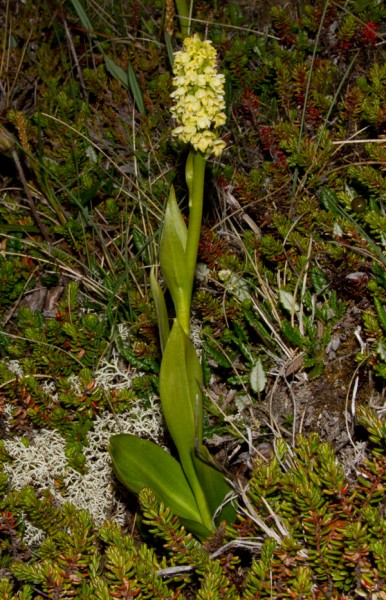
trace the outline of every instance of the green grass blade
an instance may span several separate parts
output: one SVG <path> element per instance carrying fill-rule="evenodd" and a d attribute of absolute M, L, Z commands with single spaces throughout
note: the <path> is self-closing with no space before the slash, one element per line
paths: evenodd
<path fill-rule="evenodd" d="M 139 85 L 137 77 L 131 64 L 129 63 L 127 73 L 108 56 L 105 53 L 101 45 L 99 49 L 103 54 L 107 70 L 112 76 L 123 84 L 125 88 L 131 91 L 138 110 L 141 114 L 146 114 L 146 110 L 142 92 Z M 94 28 L 83 7 L 79 0 L 71 0 L 71 1 L 83 27 L 89 33 L 90 37 L 94 38 L 97 36 L 93 31 Z"/>
<path fill-rule="evenodd" d="M 189 35 L 190 29 L 190 10 L 188 4 L 186 0 L 176 0 L 177 11 L 180 21 L 181 32 L 184 38 Z"/>
<path fill-rule="evenodd" d="M 165 38 L 165 43 L 167 51 L 170 67 L 173 68 L 174 60 L 174 53 L 171 38 L 168 32 L 165 32 L 164 36 Z"/>
<path fill-rule="evenodd" d="M 71 0 L 73 6 L 79 18 L 83 28 L 86 29 L 90 36 L 91 37 L 96 37 L 94 32 L 93 34 L 93 28 L 92 24 L 87 15 L 82 5 L 79 1 L 80 0 Z"/>
<path fill-rule="evenodd" d="M 140 113 L 144 115 L 146 114 L 146 109 L 142 92 L 139 83 L 138 79 L 131 64 L 129 62 L 128 67 L 128 80 L 130 89 L 132 94 L 134 98 L 135 103 Z"/>
<path fill-rule="evenodd" d="M 166 346 L 167 340 L 169 336 L 170 331 L 169 322 L 166 305 L 163 292 L 155 276 L 154 269 L 152 267 L 150 274 L 150 282 L 151 290 L 157 314 L 158 323 L 161 348 L 162 354 Z"/>
<path fill-rule="evenodd" d="M 108 56 L 104 53 L 104 58 L 107 70 L 114 78 L 122 83 L 126 89 L 129 89 L 129 79 L 127 73 Z"/>

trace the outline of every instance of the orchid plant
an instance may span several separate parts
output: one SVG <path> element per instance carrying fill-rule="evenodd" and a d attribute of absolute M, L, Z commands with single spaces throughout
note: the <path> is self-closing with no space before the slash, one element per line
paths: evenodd
<path fill-rule="evenodd" d="M 177 124 L 172 134 L 191 147 L 186 166 L 186 179 L 189 195 L 189 221 L 187 227 L 179 208 L 173 187 L 168 200 L 159 252 L 160 264 L 163 276 L 174 304 L 175 314 L 171 328 L 163 292 L 153 270 L 151 274 L 151 287 L 158 318 L 162 356 L 160 375 L 160 399 L 165 422 L 177 451 L 178 459 L 150 441 L 128 434 L 119 434 L 111 438 L 109 449 L 116 475 L 130 491 L 137 494 L 142 488 L 150 488 L 155 492 L 159 500 L 171 508 L 188 530 L 201 539 L 208 537 L 222 519 L 232 522 L 235 517 L 235 509 L 229 501 L 231 488 L 224 475 L 215 465 L 210 453 L 203 444 L 203 403 L 202 392 L 203 378 L 201 365 L 190 337 L 191 300 L 202 219 L 205 167 L 210 154 L 219 156 L 226 145 L 219 137 L 219 127 L 225 123 L 224 76 L 216 71 L 216 51 L 210 41 L 202 41 L 197 34 L 184 40 L 183 50 L 175 53 L 173 69 L 174 75 L 172 96 L 175 102 L 172 112 Z"/>

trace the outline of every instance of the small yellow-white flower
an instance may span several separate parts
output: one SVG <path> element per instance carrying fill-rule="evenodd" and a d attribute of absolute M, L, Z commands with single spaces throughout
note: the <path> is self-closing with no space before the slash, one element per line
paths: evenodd
<path fill-rule="evenodd" d="M 175 102 L 171 112 L 179 125 L 173 130 L 173 135 L 178 137 L 182 142 L 191 144 L 195 150 L 199 151 L 206 155 L 213 153 L 218 157 L 226 145 L 219 137 L 218 128 L 226 122 L 224 92 L 225 77 L 216 71 L 216 51 L 210 41 L 202 41 L 197 34 L 184 40 L 184 49 L 176 53 L 173 68 L 174 77 L 173 82 L 174 90 L 171 95 Z"/>

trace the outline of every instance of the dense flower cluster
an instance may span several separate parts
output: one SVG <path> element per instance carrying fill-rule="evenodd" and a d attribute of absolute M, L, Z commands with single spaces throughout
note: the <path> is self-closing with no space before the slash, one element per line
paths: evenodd
<path fill-rule="evenodd" d="M 174 75 L 173 84 L 175 89 L 171 95 L 175 102 L 172 112 L 179 126 L 173 130 L 173 134 L 185 143 L 190 143 L 194 149 L 208 155 L 212 153 L 219 157 L 226 144 L 219 138 L 218 128 L 225 123 L 224 76 L 216 72 L 216 52 L 210 41 L 201 41 L 197 34 L 184 40 L 184 50 L 176 53 L 173 68 Z"/>

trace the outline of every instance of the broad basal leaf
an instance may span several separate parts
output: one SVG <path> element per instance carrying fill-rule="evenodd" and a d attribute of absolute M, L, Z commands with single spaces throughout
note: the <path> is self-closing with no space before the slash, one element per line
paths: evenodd
<path fill-rule="evenodd" d="M 117 434 L 110 439 L 110 445 L 108 449 L 111 457 L 115 473 L 124 486 L 137 495 L 144 488 L 150 488 L 155 492 L 159 500 L 171 509 L 179 517 L 195 522 L 201 522 L 200 514 L 193 494 L 180 463 L 164 450 L 149 440 L 145 440 L 129 434 Z"/>
<path fill-rule="evenodd" d="M 160 394 L 163 413 L 168 428 L 178 452 L 180 461 L 186 477 L 193 491 L 200 513 L 202 522 L 209 530 L 212 526 L 212 516 L 204 493 L 197 476 L 193 462 L 192 453 L 197 443 L 201 442 L 202 434 L 202 373 L 200 364 L 194 348 L 189 338 L 184 332 L 177 319 L 175 319 L 166 346 L 163 356 L 160 373 Z"/>

